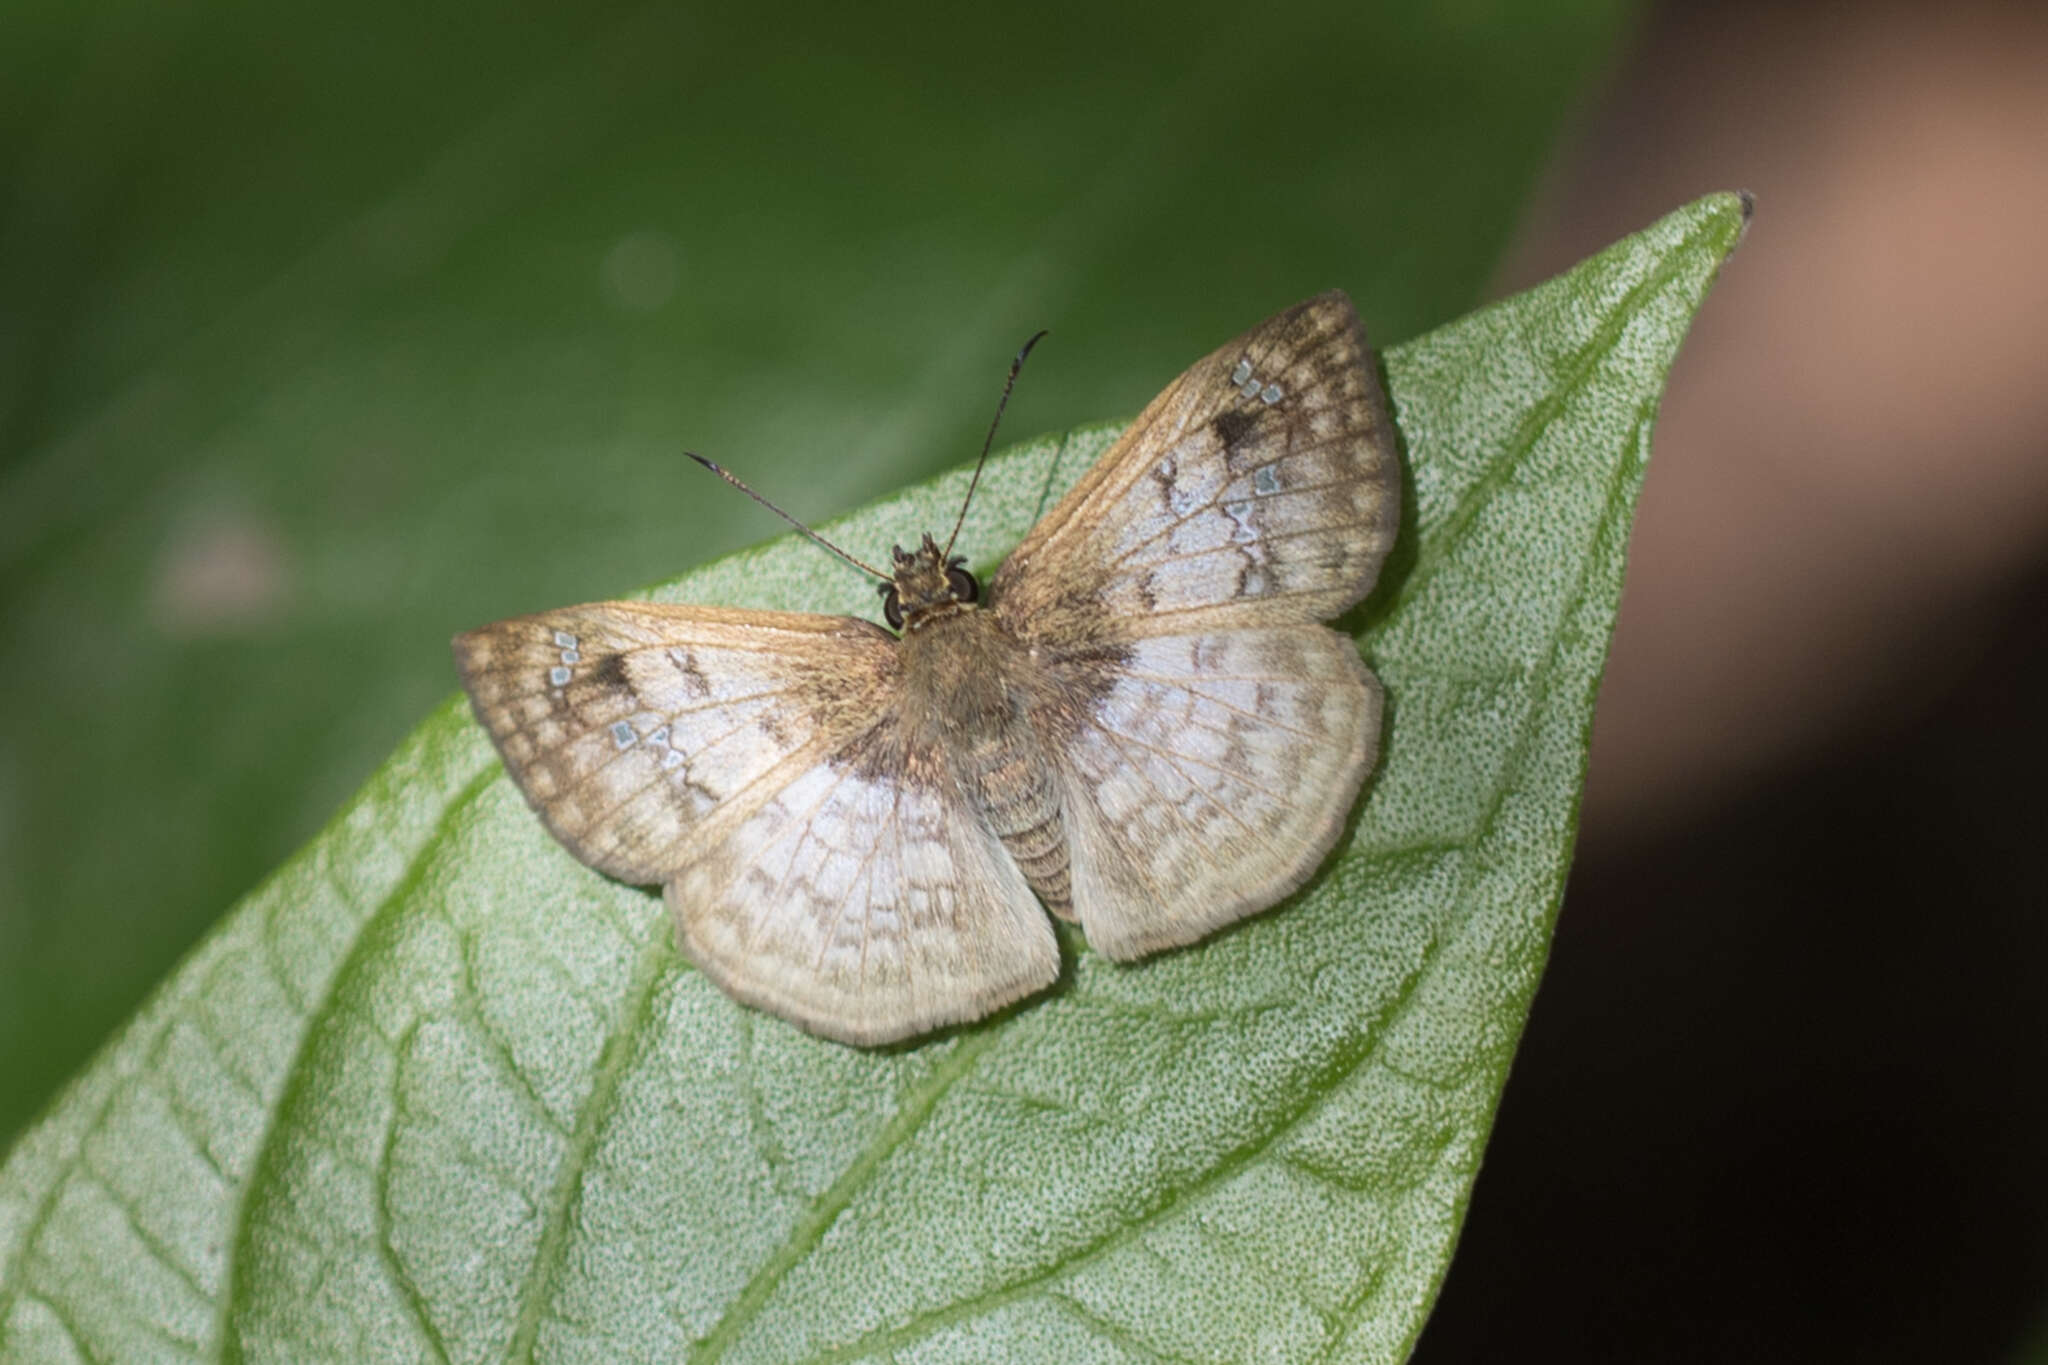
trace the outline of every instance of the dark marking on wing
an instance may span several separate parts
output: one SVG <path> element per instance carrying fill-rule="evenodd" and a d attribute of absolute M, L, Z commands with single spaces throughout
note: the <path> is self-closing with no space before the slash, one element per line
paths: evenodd
<path fill-rule="evenodd" d="M 697 663 L 693 655 L 687 648 L 676 646 L 666 650 L 666 657 L 678 674 L 686 696 L 695 699 L 705 699 L 712 695 L 711 684 Z"/>
<path fill-rule="evenodd" d="M 607 691 L 626 688 L 628 684 L 623 654 L 614 653 L 605 656 L 593 668 L 590 679 L 594 685 Z"/>
<path fill-rule="evenodd" d="M 1159 499 L 1162 507 L 1168 507 L 1175 484 L 1179 474 L 1177 460 L 1169 453 L 1148 471 L 1148 476 L 1157 487 Z"/>
<path fill-rule="evenodd" d="M 1227 450 L 1238 445 L 1257 423 L 1258 419 L 1255 413 L 1237 408 L 1231 408 L 1220 412 L 1213 418 L 1211 424 Z"/>

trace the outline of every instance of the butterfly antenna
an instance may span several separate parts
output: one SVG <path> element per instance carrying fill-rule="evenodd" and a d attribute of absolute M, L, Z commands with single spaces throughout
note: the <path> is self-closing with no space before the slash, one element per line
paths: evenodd
<path fill-rule="evenodd" d="M 796 518 L 754 490 L 743 481 L 715 462 L 693 452 L 684 451 L 686 455 L 789 523 L 805 536 L 842 560 L 883 582 L 891 581 L 891 577 L 848 553 L 816 533 Z"/>
<path fill-rule="evenodd" d="M 942 559 L 950 558 L 952 547 L 964 522 L 964 518 L 992 446 L 992 442 L 1013 387 L 1026 359 L 1036 344 L 1048 334 L 1048 330 L 1040 330 L 1024 344 L 1014 359 L 1006 380 L 980 456 L 954 528 L 949 536 Z"/>

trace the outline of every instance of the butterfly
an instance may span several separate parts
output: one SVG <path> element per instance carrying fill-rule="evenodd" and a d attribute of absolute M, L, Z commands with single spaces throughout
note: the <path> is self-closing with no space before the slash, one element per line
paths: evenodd
<path fill-rule="evenodd" d="M 1167 386 L 1002 564 L 987 589 L 930 533 L 877 576 L 888 627 L 853 617 L 623 601 L 574 606 L 500 621 L 454 639 L 459 676 L 512 777 L 556 839 L 589 867 L 631 884 L 662 884 L 686 955 L 730 995 L 841 1042 L 875 1046 L 981 1018 L 1056 981 L 1062 956 L 1047 913 L 1080 924 L 1091 949 L 1123 962 L 1194 942 L 1283 898 L 1307 880 L 1331 849 L 1377 756 L 1383 696 L 1352 640 L 1322 624 L 1366 595 L 1395 536 L 1400 501 L 1395 429 L 1352 303 L 1333 290 L 1284 311 L 1200 360 Z"/>

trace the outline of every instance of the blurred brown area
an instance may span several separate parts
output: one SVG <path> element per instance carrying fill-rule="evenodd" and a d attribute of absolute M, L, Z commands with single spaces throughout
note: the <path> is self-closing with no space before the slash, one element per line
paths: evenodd
<path fill-rule="evenodd" d="M 1502 293 L 1536 281 L 1699 192 L 1748 188 L 1757 214 L 1682 353 L 1659 423 L 1595 738 L 1580 847 L 1552 959 L 1444 1295 L 1418 1359 L 2008 1361 L 2048 1312 L 2048 1001 L 2041 786 L 2048 753 L 2048 264 L 2048 5 L 1682 3 L 1659 7 L 1568 145 L 1503 275 Z"/>
<path fill-rule="evenodd" d="M 1614 229 L 1711 187 L 1747 188 L 1758 196 L 1757 222 L 1700 319 L 1663 408 L 1597 731 L 1585 836 L 1609 844 L 1696 812 L 1821 746 L 1915 722 L 1968 667 L 1991 622 L 1982 619 L 2048 555 L 2048 6 L 1682 4 L 1660 12 L 1615 90 L 1557 176 L 1509 265 L 1506 290 L 1537 282 L 1614 238 Z"/>

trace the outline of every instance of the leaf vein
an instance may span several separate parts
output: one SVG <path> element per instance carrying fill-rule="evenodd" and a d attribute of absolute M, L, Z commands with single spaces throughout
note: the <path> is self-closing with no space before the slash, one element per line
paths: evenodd
<path fill-rule="evenodd" d="M 215 1359 L 227 1354 L 228 1329 L 241 1286 L 240 1276 L 252 1231 L 248 1216 L 260 1192 L 273 1188 L 276 1165 L 284 1159 L 279 1146 L 282 1116 L 292 1108 L 307 1081 L 306 1063 L 320 1033 L 319 1025 L 337 1006 L 348 983 L 361 970 L 377 936 L 377 925 L 409 901 L 453 825 L 501 775 L 500 767 L 488 763 L 453 796 L 392 887 L 368 916 L 358 921 L 350 949 L 334 971 L 317 1004 L 300 1012 L 303 1022 L 291 1061 L 283 1073 L 284 1087 L 267 1112 L 249 1175 L 229 1203 L 226 1224 L 231 1249 L 212 1329 L 203 1354 Z M 261 937 L 269 941 L 276 927 L 274 915 L 266 919 Z"/>
<path fill-rule="evenodd" d="M 961 1079 L 969 1074 L 1000 1036 L 997 1031 L 985 1029 L 965 1035 L 908 1096 L 892 1117 L 794 1224 L 781 1244 L 748 1281 L 734 1302 L 694 1348 L 690 1358 L 697 1363 L 721 1360 L 760 1312 L 787 1274 L 817 1247 L 828 1230 L 873 1175 L 893 1154 L 918 1135 L 939 1103 Z"/>
<path fill-rule="evenodd" d="M 596 1071 L 563 1154 L 547 1206 L 541 1240 L 517 1295 L 516 1329 L 506 1354 L 510 1360 L 532 1361 L 545 1308 L 568 1246 L 571 1230 L 571 1213 L 581 1192 L 582 1179 L 615 1110 L 620 1083 L 639 1053 L 639 1044 L 653 1034 L 647 1022 L 651 1004 L 673 960 L 665 934 L 657 927 L 644 942 L 622 1002 L 621 1015 L 606 1041 Z"/>

